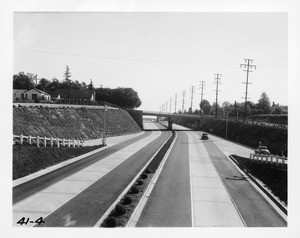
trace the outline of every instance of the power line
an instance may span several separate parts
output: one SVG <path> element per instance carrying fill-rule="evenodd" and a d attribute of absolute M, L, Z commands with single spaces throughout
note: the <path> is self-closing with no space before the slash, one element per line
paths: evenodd
<path fill-rule="evenodd" d="M 186 94 L 185 90 L 183 90 L 182 95 L 182 114 L 184 112 L 184 108 L 185 98 L 185 94 Z"/>
<path fill-rule="evenodd" d="M 218 77 L 222 77 L 222 75 L 220 74 L 216 74 L 214 75 L 215 77 L 216 82 L 214 82 L 216 85 L 216 91 L 215 89 L 216 95 L 216 103 L 215 108 L 216 106 L 215 112 L 215 116 L 217 119 L 218 103 L 218 92 L 220 92 L 218 89 L 218 85 L 222 83 L 218 81 L 222 79 Z"/>
<path fill-rule="evenodd" d="M 191 113 L 192 113 L 193 99 L 194 92 L 195 90 L 195 86 L 190 86 L 191 100 Z"/>
<path fill-rule="evenodd" d="M 174 112 L 176 113 L 177 99 L 177 92 L 175 95 L 175 106 L 174 104 L 175 107 Z"/>
<path fill-rule="evenodd" d="M 204 96 L 203 90 L 205 89 L 205 85 L 206 83 L 207 82 L 203 81 L 198 82 L 200 83 L 199 90 L 200 88 L 200 94 L 201 98 L 200 103 L 201 104 L 203 100 L 203 94 Z M 201 108 L 200 109 L 201 111 Z"/>
<path fill-rule="evenodd" d="M 247 82 L 243 82 L 241 83 L 246 84 L 245 101 L 245 106 L 244 117 L 244 121 L 246 121 L 247 105 L 248 88 L 248 84 L 252 84 L 248 82 L 249 71 L 250 72 L 254 72 L 250 70 L 252 70 L 252 68 L 256 69 L 256 66 L 251 64 L 253 61 L 252 59 L 244 59 L 245 63 L 246 64 L 240 64 L 240 68 L 246 68 L 246 70 L 242 70 L 247 72 L 246 81 Z"/>

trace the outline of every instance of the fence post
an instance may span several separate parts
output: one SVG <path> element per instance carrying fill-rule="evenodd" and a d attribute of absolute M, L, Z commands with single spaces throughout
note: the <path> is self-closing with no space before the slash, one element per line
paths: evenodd
<path fill-rule="evenodd" d="M 65 146 L 65 138 L 63 138 L 62 141 L 62 145 Z"/>
<path fill-rule="evenodd" d="M 59 149 L 60 145 L 59 142 L 59 138 L 56 138 L 57 142 L 57 146 Z"/>
<path fill-rule="evenodd" d="M 29 143 L 31 146 L 32 142 L 32 138 L 30 134 L 29 136 Z"/>
<path fill-rule="evenodd" d="M 50 141 L 50 146 L 53 147 L 53 138 L 51 136 Z"/>
<path fill-rule="evenodd" d="M 22 146 L 23 142 L 23 135 L 21 133 L 20 138 L 20 143 Z"/>
<path fill-rule="evenodd" d="M 68 147 L 70 147 L 70 139 L 68 139 Z"/>
<path fill-rule="evenodd" d="M 39 142 L 39 136 L 36 136 L 36 139 L 37 147 L 40 147 Z"/>
<path fill-rule="evenodd" d="M 44 137 L 44 147 L 48 146 L 47 145 L 47 139 L 45 135 Z"/>

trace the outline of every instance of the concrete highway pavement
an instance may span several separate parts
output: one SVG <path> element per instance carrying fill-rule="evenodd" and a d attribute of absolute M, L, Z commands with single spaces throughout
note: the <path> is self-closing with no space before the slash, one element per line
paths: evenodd
<path fill-rule="evenodd" d="M 23 217 L 34 221 L 42 216 L 45 222 L 41 226 L 93 226 L 110 205 L 124 189 L 135 175 L 154 154 L 171 133 L 161 133 L 160 131 L 146 132 L 145 135 L 137 137 L 119 148 L 119 144 L 107 149 L 115 148 L 106 154 L 106 149 L 94 155 L 73 164 L 63 167 L 63 173 L 59 170 L 51 172 L 51 177 L 49 174 L 36 178 L 31 186 L 28 186 L 32 181 L 21 184 L 14 194 L 13 217 L 13 225 L 16 226 L 17 221 Z M 80 166 L 73 168 L 74 164 L 80 162 Z M 83 162 L 90 161 L 86 164 Z"/>
<path fill-rule="evenodd" d="M 202 227 L 239 227 L 243 226 L 264 227 L 276 227 L 287 226 L 287 222 L 250 183 L 236 168 L 228 159 L 229 154 L 236 154 L 248 157 L 252 150 L 236 144 L 211 135 L 209 141 L 201 141 L 201 132 L 178 131 L 178 138 L 148 199 L 146 204 L 136 225 L 140 227 L 156 226 L 163 227 L 197 226 Z M 187 129 L 177 125 L 174 125 L 174 129 Z"/>
<path fill-rule="evenodd" d="M 276 227 L 287 226 L 287 222 L 250 183 L 228 159 L 228 155 L 235 154 L 247 157 L 253 150 L 211 135 L 207 141 L 200 140 L 202 132 L 195 132 L 178 125 L 173 125 L 178 135 L 173 147 L 145 204 L 135 226 L 142 227 L 235 227 L 251 226 Z M 170 132 L 156 130 L 166 128 L 148 122 L 145 126 L 146 130 L 155 130 L 127 137 L 123 143 L 121 137 L 115 140 L 114 144 L 86 158 L 45 174 L 30 181 L 25 182 L 14 188 L 13 201 L 13 225 L 16 226 L 16 222 L 23 217 L 28 217 L 32 220 L 43 217 L 45 222 L 41 226 L 60 227 L 66 226 L 77 227 L 90 227 L 95 224 L 160 147 L 169 136 Z"/>

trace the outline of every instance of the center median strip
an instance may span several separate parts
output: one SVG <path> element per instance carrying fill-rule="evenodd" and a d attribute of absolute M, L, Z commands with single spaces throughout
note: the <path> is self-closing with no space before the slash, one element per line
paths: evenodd
<path fill-rule="evenodd" d="M 176 136 L 174 132 L 165 143 L 159 148 L 155 154 L 145 165 L 110 207 L 95 225 L 95 227 L 101 227 L 130 226 L 135 226 L 146 202 L 148 196 L 149 196 L 157 178 L 159 175 L 165 161 L 174 143 Z M 135 197 L 132 190 L 136 188 L 138 184 L 143 185 L 141 184 L 145 183 L 143 187 L 142 191 L 136 191 L 141 193 Z M 117 214 L 120 213 L 116 210 L 120 207 L 124 209 L 124 214 Z M 124 205 L 124 201 L 128 200 L 128 196 L 131 201 L 128 206 Z M 144 175 L 144 178 L 146 180 L 142 180 Z M 145 176 L 147 174 L 148 172 L 148 176 Z"/>

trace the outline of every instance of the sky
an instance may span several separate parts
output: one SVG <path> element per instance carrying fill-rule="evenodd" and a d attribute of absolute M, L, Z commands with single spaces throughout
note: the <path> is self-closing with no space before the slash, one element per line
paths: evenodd
<path fill-rule="evenodd" d="M 273 12 L 236 12 L 196 12 L 104 12 L 100 13 L 82 12 L 14 12 L 13 38 L 14 51 L 13 68 L 14 75 L 21 72 L 37 74 L 39 78 L 46 78 L 50 80 L 55 77 L 61 81 L 67 65 L 69 66 L 72 80 L 89 83 L 91 78 L 95 87 L 130 87 L 137 91 L 142 103 L 140 110 L 158 111 L 168 103 L 168 112 L 171 104 L 171 111 L 175 110 L 175 94 L 177 94 L 176 106 L 177 110 L 182 108 L 183 91 L 186 90 L 184 108 L 188 109 L 191 105 L 191 86 L 195 86 L 193 98 L 193 109 L 199 109 L 200 97 L 200 81 L 205 81 L 204 98 L 212 104 L 216 99 L 216 93 L 215 74 L 221 74 L 218 98 L 220 104 L 227 100 L 231 103 L 244 101 L 246 85 L 246 73 L 239 65 L 245 63 L 244 59 L 252 59 L 256 69 L 249 73 L 249 79 L 248 96 L 250 101 L 257 103 L 262 93 L 266 92 L 271 102 L 288 105 L 288 87 L 287 72 L 288 36 L 287 13 Z"/>

